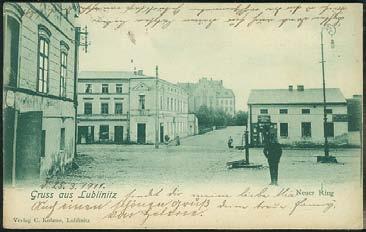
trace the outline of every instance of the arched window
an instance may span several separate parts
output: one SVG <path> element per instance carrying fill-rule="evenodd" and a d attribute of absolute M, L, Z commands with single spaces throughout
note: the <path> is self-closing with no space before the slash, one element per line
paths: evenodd
<path fill-rule="evenodd" d="M 45 93 L 47 93 L 49 89 L 48 81 L 49 77 L 49 45 L 50 41 L 51 33 L 45 26 L 39 24 L 38 29 L 38 61 L 38 77 L 37 88 L 38 92 Z"/>
<path fill-rule="evenodd" d="M 61 41 L 60 44 L 60 97 L 66 97 L 66 92 L 67 74 L 67 62 L 69 46 L 63 41 Z"/>
<path fill-rule="evenodd" d="M 4 31 L 4 49 L 3 58 L 4 62 L 3 70 L 4 86 L 17 87 L 18 83 L 19 65 L 20 43 L 20 37 L 21 19 L 24 14 L 24 12 L 18 4 L 14 3 L 4 3 L 4 10 L 3 21 L 5 26 Z"/>

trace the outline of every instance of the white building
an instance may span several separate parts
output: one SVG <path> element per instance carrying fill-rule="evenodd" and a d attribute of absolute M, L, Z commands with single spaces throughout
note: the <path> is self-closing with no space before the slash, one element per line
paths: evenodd
<path fill-rule="evenodd" d="M 287 89 L 256 89 L 251 91 L 248 101 L 248 115 L 250 142 L 253 145 L 259 145 L 263 143 L 263 132 L 267 125 L 271 126 L 271 131 L 278 139 L 280 143 L 289 144 L 296 142 L 305 142 L 322 143 L 324 140 L 324 125 L 323 120 L 324 116 L 323 99 L 323 92 L 321 88 L 317 89 L 306 89 L 300 85 L 295 89 L 291 86 Z M 327 133 L 330 142 L 339 136 L 346 135 L 348 130 L 347 111 L 347 107 L 346 100 L 340 90 L 336 88 L 326 88 L 327 112 Z"/>
<path fill-rule="evenodd" d="M 78 86 L 79 94 L 78 123 L 78 143 L 92 143 L 96 142 L 105 143 L 155 143 L 156 137 L 159 142 L 164 142 L 166 136 L 172 139 L 177 136 L 184 137 L 190 135 L 188 120 L 188 95 L 183 89 L 172 83 L 153 77 L 144 75 L 141 70 L 136 73 L 130 72 L 111 72 L 89 71 L 80 73 Z"/>
<path fill-rule="evenodd" d="M 129 79 L 131 76 L 131 72 L 80 72 L 78 80 L 78 137 L 77 142 L 80 143 L 109 142 L 118 143 L 122 143 L 128 140 L 128 123 L 129 101 Z"/>
<path fill-rule="evenodd" d="M 202 105 L 209 107 L 217 110 L 222 110 L 226 113 L 230 115 L 235 115 L 235 96 L 232 90 L 224 87 L 222 80 L 216 80 L 208 79 L 204 77 L 200 79 L 197 83 L 178 83 L 179 86 L 185 89 L 189 96 L 189 113 L 197 113 Z"/>

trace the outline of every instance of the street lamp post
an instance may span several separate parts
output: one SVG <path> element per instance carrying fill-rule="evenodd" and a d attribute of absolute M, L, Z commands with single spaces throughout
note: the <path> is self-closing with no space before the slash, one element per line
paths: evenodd
<path fill-rule="evenodd" d="M 324 64 L 325 62 L 324 57 L 324 53 L 323 32 L 325 28 L 332 37 L 334 35 L 336 31 L 334 26 L 327 24 L 322 27 L 321 32 L 321 54 L 322 74 L 322 79 L 323 99 L 323 120 L 324 140 L 324 156 L 317 156 L 317 162 L 326 163 L 337 163 L 337 161 L 335 157 L 329 155 L 329 148 L 327 132 L 327 117 L 326 98 L 325 77 L 325 70 Z M 333 39 L 332 41 L 332 47 L 333 45 Z"/>

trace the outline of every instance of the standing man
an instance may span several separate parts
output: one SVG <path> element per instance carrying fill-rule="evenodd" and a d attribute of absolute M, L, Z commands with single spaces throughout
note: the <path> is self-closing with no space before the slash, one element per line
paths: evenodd
<path fill-rule="evenodd" d="M 278 177 L 278 167 L 279 163 L 282 153 L 282 149 L 275 136 L 271 135 L 266 144 L 263 151 L 268 161 L 270 173 L 271 181 L 270 185 L 277 185 Z"/>
<path fill-rule="evenodd" d="M 233 140 L 231 136 L 230 136 L 228 140 L 228 148 L 233 148 L 233 144 L 232 146 Z"/>

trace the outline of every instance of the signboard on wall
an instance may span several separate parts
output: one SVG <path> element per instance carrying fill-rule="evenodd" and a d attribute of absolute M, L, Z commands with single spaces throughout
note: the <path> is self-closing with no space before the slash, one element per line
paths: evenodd
<path fill-rule="evenodd" d="M 348 115 L 346 114 L 333 114 L 332 118 L 333 120 L 333 122 L 348 122 Z"/>
<path fill-rule="evenodd" d="M 270 121 L 270 115 L 258 115 L 258 123 L 262 123 L 265 124 L 270 123 L 271 119 Z"/>

